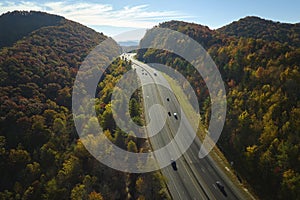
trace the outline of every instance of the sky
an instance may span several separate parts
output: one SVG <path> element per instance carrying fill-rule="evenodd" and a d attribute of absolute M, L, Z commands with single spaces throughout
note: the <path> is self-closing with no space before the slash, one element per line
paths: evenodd
<path fill-rule="evenodd" d="M 63 16 L 68 19 L 78 22 L 92 28 L 109 36 L 113 36 L 119 40 L 131 40 L 140 39 L 143 35 L 145 31 L 162 22 L 173 20 L 180 20 L 205 25 L 213 29 L 219 28 L 234 21 L 247 16 L 255 16 L 276 21 L 291 23 L 300 23 L 300 0 L 272 0 L 205 0 L 187 0 L 183 1 L 167 0 L 110 0 L 59 0 L 55 1 L 43 0 L 34 0 L 30 1 L 26 0 L 0 0 L 0 14 L 16 10 L 35 10 L 42 11 Z M 118 36 L 120 33 L 129 32 L 126 37 Z"/>

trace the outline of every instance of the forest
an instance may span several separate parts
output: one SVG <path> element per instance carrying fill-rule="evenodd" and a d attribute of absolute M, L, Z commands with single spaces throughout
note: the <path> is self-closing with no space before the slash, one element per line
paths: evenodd
<path fill-rule="evenodd" d="M 129 174 L 112 169 L 102 164 L 87 151 L 79 138 L 75 129 L 72 112 L 72 89 L 78 69 L 91 50 L 108 37 L 87 27 L 58 16 L 40 12 L 25 12 L 17 11 L 0 15 L 0 30 L 8 30 L 0 33 L 0 169 L 1 173 L 0 186 L 0 199 L 159 199 L 169 199 L 164 177 L 159 171 L 143 174 Z M 247 17 L 216 30 L 196 24 L 177 21 L 172 21 L 159 24 L 160 27 L 173 29 L 188 35 L 199 43 L 205 48 L 217 65 L 226 87 L 228 107 L 225 126 L 217 145 L 229 161 L 234 163 L 232 167 L 245 183 L 250 185 L 260 199 L 300 199 L 300 100 L 300 46 L 299 42 L 300 24 L 289 24 L 269 21 L 255 17 Z M 98 85 L 95 108 L 97 112 L 97 119 L 90 120 L 84 127 L 87 135 L 98 120 L 104 129 L 104 133 L 113 143 L 126 150 L 133 152 L 144 152 L 149 150 L 145 140 L 140 140 L 132 133 L 128 134 L 117 128 L 113 119 L 110 100 L 115 85 L 122 75 L 130 69 L 130 63 L 117 58 L 105 72 Z M 200 75 L 195 72 L 190 64 L 171 53 L 152 49 L 138 51 L 138 58 L 146 62 L 166 64 L 174 68 L 186 77 L 194 88 L 198 97 L 203 125 L 208 125 L 210 114 L 210 101 L 205 82 Z M 141 93 L 138 89 L 131 98 L 129 114 L 137 124 L 143 124 L 141 100 Z M 121 48 L 114 48 L 116 54 Z"/>
<path fill-rule="evenodd" d="M 179 21 L 162 22 L 158 27 L 171 29 L 186 34 L 201 44 L 209 54 L 217 65 L 225 84 L 227 95 L 227 113 L 225 125 L 220 139 L 217 144 L 228 160 L 233 163 L 233 167 L 237 174 L 250 184 L 256 194 L 262 199 L 300 199 L 300 153 L 299 149 L 300 141 L 300 53 L 299 43 L 300 24 L 284 24 L 261 19 L 257 17 L 247 17 L 238 21 L 216 30 L 211 30 L 207 27 L 196 24 Z M 210 99 L 206 85 L 200 74 L 195 71 L 191 64 L 170 52 L 153 49 L 141 49 L 138 53 L 138 58 L 147 62 L 164 64 L 174 68 L 186 77 L 193 87 L 198 97 L 201 113 L 202 122 L 207 126 L 210 118 Z M 142 43 L 152 36 L 150 28 L 140 43 Z M 153 37 L 151 41 L 163 43 L 163 35 L 158 38 Z"/>
<path fill-rule="evenodd" d="M 0 17 L 0 22 L 12 23 L 19 18 L 29 17 L 32 24 L 28 23 L 28 33 L 20 32 L 18 36 L 22 35 L 22 39 L 11 36 L 12 43 L 6 44 L 0 50 L 0 104 L 1 108 L 0 129 L 0 169 L 1 173 L 0 186 L 0 199 L 88 199 L 92 200 L 113 199 L 169 199 L 164 180 L 160 172 L 141 174 L 129 174 L 112 169 L 102 164 L 87 151 L 78 136 L 74 126 L 71 99 L 72 89 L 77 72 L 84 59 L 92 49 L 107 37 L 82 25 L 57 16 L 38 12 L 12 12 Z M 84 126 L 87 133 L 98 120 L 103 127 L 106 135 L 113 143 L 129 151 L 136 152 L 148 151 L 143 141 L 139 140 L 134 136 L 123 132 L 115 127 L 110 106 L 110 98 L 114 87 L 120 76 L 131 68 L 130 63 L 117 58 L 105 72 L 99 83 L 96 98 L 97 119 L 91 121 Z M 140 92 L 135 92 L 130 101 L 130 114 L 136 123 L 143 123 L 141 116 Z M 15 23 L 16 30 L 22 23 Z M 41 20 L 45 23 L 33 23 Z M 0 38 L 4 41 L 7 35 Z M 118 47 L 114 51 L 119 52 Z"/>

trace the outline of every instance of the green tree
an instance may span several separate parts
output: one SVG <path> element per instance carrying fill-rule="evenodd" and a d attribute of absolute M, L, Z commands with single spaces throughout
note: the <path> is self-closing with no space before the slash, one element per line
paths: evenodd
<path fill-rule="evenodd" d="M 53 124 L 53 129 L 55 133 L 63 133 L 65 131 L 66 127 L 66 121 L 60 118 L 55 118 Z"/>
<path fill-rule="evenodd" d="M 105 107 L 105 112 L 104 110 L 102 117 L 100 118 L 102 118 L 100 123 L 102 128 L 103 128 L 103 130 L 109 129 L 110 130 L 114 130 L 116 129 L 116 125 L 114 120 L 113 117 L 112 111 L 111 108 L 111 104 L 107 104 Z"/>
<path fill-rule="evenodd" d="M 281 198 L 297 199 L 300 195 L 299 186 L 300 188 L 300 177 L 299 173 L 298 173 L 291 169 L 288 169 L 290 170 L 285 171 L 282 176 L 283 176 L 282 189 L 283 196 Z"/>
<path fill-rule="evenodd" d="M 134 141 L 130 140 L 127 145 L 127 149 L 130 153 L 131 152 L 137 153 L 138 151 L 137 147 Z"/>
<path fill-rule="evenodd" d="M 31 160 L 30 154 L 25 150 L 21 149 L 11 149 L 9 153 L 9 160 L 10 164 L 11 164 L 16 167 L 21 168 L 30 162 Z"/>
<path fill-rule="evenodd" d="M 129 109 L 130 115 L 131 117 L 140 116 L 139 108 L 137 100 L 135 98 L 131 98 L 129 104 Z"/>
<path fill-rule="evenodd" d="M 62 184 L 71 185 L 76 182 L 77 179 L 79 174 L 80 174 L 82 169 L 80 161 L 76 156 L 72 155 L 69 158 L 64 161 L 61 171 L 60 169 L 57 176 L 58 176 L 59 183 Z"/>
<path fill-rule="evenodd" d="M 88 199 L 88 195 L 86 191 L 85 186 L 81 184 L 76 185 L 73 189 L 72 189 L 70 198 L 73 200 L 81 200 Z"/>

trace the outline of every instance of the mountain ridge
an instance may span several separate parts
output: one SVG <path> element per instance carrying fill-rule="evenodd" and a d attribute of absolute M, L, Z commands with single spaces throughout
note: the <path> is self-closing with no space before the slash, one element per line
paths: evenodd
<path fill-rule="evenodd" d="M 216 29 L 212 29 L 205 25 L 199 24 L 192 22 L 188 22 L 177 20 L 173 20 L 165 22 L 159 24 L 158 27 L 165 28 L 169 28 L 184 33 L 188 35 L 199 42 L 206 48 L 211 45 L 215 43 L 221 43 L 221 40 L 227 37 L 225 41 L 230 42 L 230 37 L 241 38 L 241 37 L 246 38 L 261 39 L 272 42 L 288 43 L 288 44 L 296 47 L 300 47 L 300 23 L 285 23 L 266 19 L 255 16 L 247 16 L 238 20 Z M 215 41 L 211 42 L 212 38 Z M 210 42 L 206 41 L 210 39 Z"/>
<path fill-rule="evenodd" d="M 268 41 L 276 41 L 282 43 L 287 43 L 293 46 L 300 47 L 300 23 L 286 23 L 278 22 L 261 18 L 256 16 L 247 16 L 249 17 L 242 18 L 220 28 L 216 29 L 217 32 L 224 34 L 228 36 L 233 36 L 239 38 L 243 37 L 246 38 L 262 39 Z"/>
<path fill-rule="evenodd" d="M 0 31 L 0 48 L 7 46 L 11 46 L 17 41 L 28 35 L 35 30 L 43 27 L 50 26 L 54 26 L 58 25 L 63 22 L 66 18 L 56 15 L 54 15 L 43 12 L 37 11 L 14 11 L 5 13 L 0 16 L 0 26 L 4 31 Z"/>

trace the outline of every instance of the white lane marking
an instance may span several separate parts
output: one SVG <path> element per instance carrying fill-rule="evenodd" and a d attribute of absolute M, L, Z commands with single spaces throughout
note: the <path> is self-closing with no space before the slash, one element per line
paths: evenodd
<path fill-rule="evenodd" d="M 216 189 L 218 188 L 214 185 L 216 184 L 212 184 L 215 189 Z"/>
<path fill-rule="evenodd" d="M 175 181 L 174 180 L 172 175 L 170 175 L 172 172 L 171 173 L 167 170 L 166 170 L 169 175 L 169 180 L 170 179 L 172 180 L 170 181 L 174 184 L 167 183 L 168 186 L 169 184 L 168 188 L 169 187 L 170 190 L 171 188 L 170 187 L 172 184 L 174 186 L 175 190 L 175 191 L 177 194 L 179 198 L 179 199 L 183 199 L 180 193 L 180 191 L 177 187 L 175 183 L 177 182 Z M 185 195 L 185 191 L 183 189 L 182 193 Z"/>

